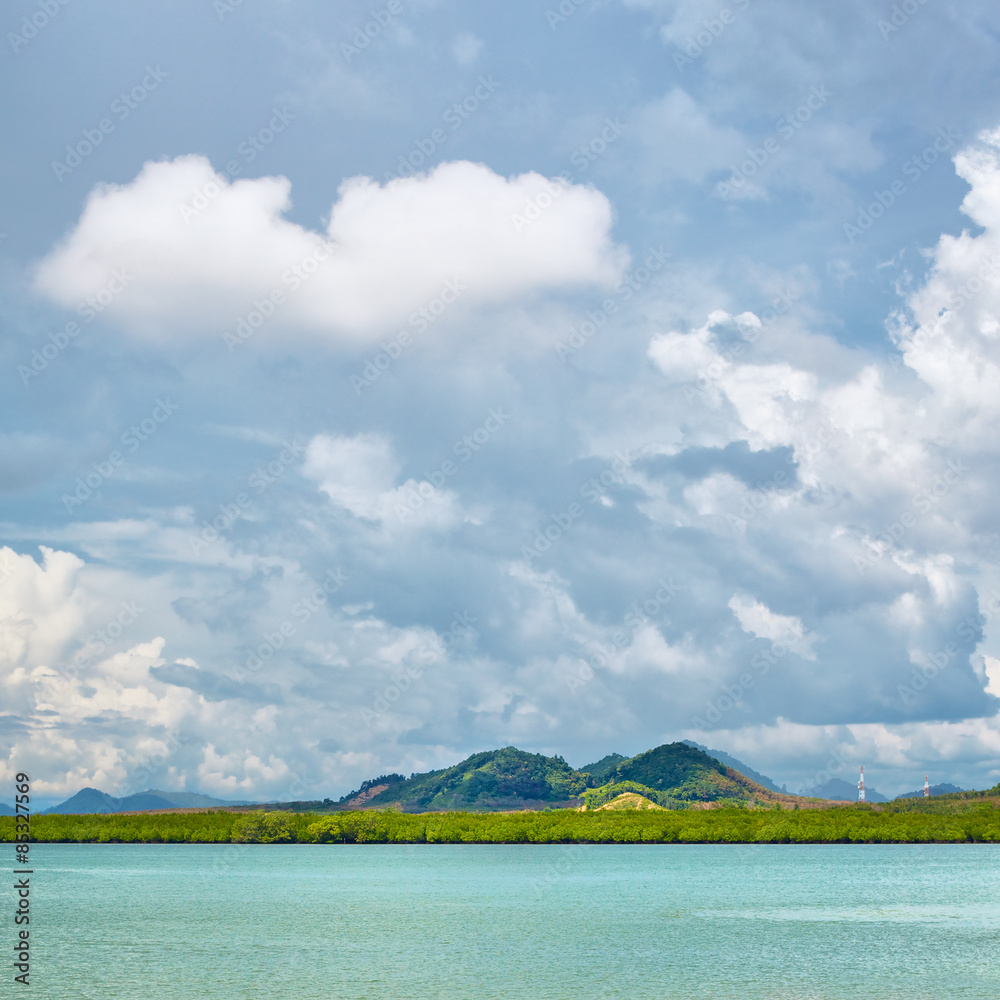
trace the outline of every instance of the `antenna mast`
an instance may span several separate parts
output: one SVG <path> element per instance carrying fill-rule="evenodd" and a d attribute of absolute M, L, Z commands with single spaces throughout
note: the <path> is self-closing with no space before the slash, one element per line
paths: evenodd
<path fill-rule="evenodd" d="M 924 797 L 930 797 L 930 790 L 929 786 L 928 775 L 925 774 L 924 793 Z"/>

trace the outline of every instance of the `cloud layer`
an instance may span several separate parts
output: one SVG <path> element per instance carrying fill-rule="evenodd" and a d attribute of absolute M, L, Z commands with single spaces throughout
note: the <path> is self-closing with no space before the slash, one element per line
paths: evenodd
<path fill-rule="evenodd" d="M 322 4 L 241 6 L 192 50 L 190 27 L 205 5 L 172 23 L 66 6 L 59 23 L 1 69 L 22 99 L 8 109 L 15 143 L 3 159 L 1 392 L 0 661 L 4 774 L 29 764 L 44 795 L 161 784 L 245 797 L 337 796 L 373 774 L 445 766 L 475 749 L 512 743 L 582 762 L 687 736 L 734 753 L 794 789 L 864 766 L 881 791 L 918 787 L 922 776 L 980 787 L 1000 780 L 1000 554 L 997 550 L 1000 153 L 994 96 L 1000 77 L 1000 12 L 988 5 L 926 4 L 886 31 L 870 4 L 727 3 L 729 23 L 694 0 L 583 5 L 555 24 L 543 8 L 514 1 L 502 16 L 445 1 L 409 9 L 363 51 L 344 56 L 354 14 Z M 103 108 L 137 71 L 137 54 L 162 61 L 163 83 L 124 118 Z M 427 172 L 379 184 L 409 162 Z"/>

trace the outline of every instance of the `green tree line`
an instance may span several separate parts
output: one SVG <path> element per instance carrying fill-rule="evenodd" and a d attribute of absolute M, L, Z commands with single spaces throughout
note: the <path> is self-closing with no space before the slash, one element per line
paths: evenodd
<path fill-rule="evenodd" d="M 371 810 L 319 815 L 314 813 L 209 811 L 194 813 L 47 815 L 32 817 L 32 840 L 37 842 L 136 843 L 524 843 L 919 843 L 1000 842 L 1000 811 L 993 802 L 971 803 L 961 811 L 946 813 L 852 806 L 802 810 L 727 808 L 706 810 L 592 811 L 560 810 L 506 813 L 443 812 L 419 814 Z M 14 840 L 14 818 L 0 818 L 0 841 Z"/>

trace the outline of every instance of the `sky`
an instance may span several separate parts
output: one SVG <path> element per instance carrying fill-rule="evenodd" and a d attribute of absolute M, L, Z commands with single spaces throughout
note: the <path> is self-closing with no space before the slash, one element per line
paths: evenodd
<path fill-rule="evenodd" d="M 176 0 L 145 3 L 14 0 L 2 12 L 0 211 L 0 782 L 29 771 L 38 800 L 56 802 L 89 785 L 119 795 L 154 787 L 252 799 L 337 798 L 375 774 L 444 768 L 475 751 L 509 745 L 585 763 L 687 737 L 735 755 L 794 791 L 858 772 L 885 795 L 943 781 L 984 789 L 1000 780 L 1000 571 L 996 502 L 1000 465 L 1000 8 L 980 0 L 798 3 L 783 0 L 570 0 L 484 5 L 438 0 Z"/>

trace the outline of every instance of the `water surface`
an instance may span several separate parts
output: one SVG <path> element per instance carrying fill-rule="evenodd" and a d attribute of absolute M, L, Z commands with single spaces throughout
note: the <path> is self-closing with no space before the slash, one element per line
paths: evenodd
<path fill-rule="evenodd" d="M 305 845 L 33 845 L 31 997 L 46 1000 L 132 998 L 223 1000 L 326 998 L 483 1000 L 581 998 L 756 1000 L 832 1000 L 836 998 L 995 1000 L 1000 996 L 1000 845 L 811 846 Z"/>

